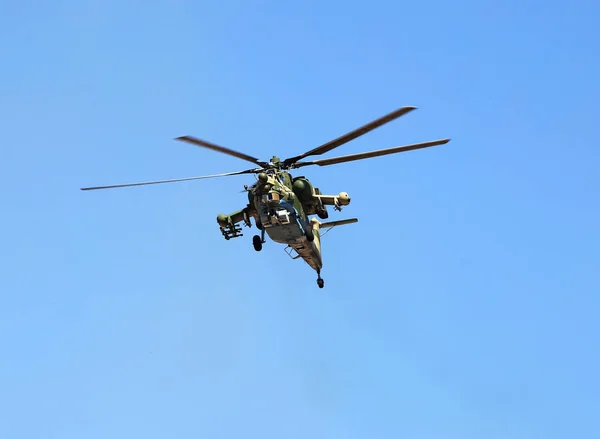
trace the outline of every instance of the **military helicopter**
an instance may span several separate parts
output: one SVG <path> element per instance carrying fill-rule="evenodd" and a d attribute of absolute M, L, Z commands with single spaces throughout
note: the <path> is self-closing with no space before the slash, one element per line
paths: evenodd
<path fill-rule="evenodd" d="M 443 139 L 331 158 L 303 161 L 310 156 L 318 156 L 330 151 L 416 109 L 416 107 L 405 106 L 348 133 L 302 154 L 282 160 L 274 156 L 267 162 L 243 153 L 190 136 L 182 136 L 174 139 L 223 153 L 253 163 L 255 167 L 245 170 L 213 175 L 85 188 L 80 190 L 92 190 L 166 183 L 247 174 L 254 174 L 256 181 L 252 186 L 244 185 L 248 198 L 247 206 L 230 214 L 219 214 L 216 219 L 221 232 L 226 240 L 243 236 L 239 223 L 243 223 L 246 227 L 251 227 L 252 217 L 261 234 L 253 236 L 253 246 L 256 251 L 260 251 L 265 242 L 265 233 L 275 242 L 287 245 L 286 253 L 294 259 L 301 258 L 313 269 L 317 272 L 317 283 L 320 289 L 324 287 L 324 280 L 320 277 L 323 264 L 321 249 L 321 237 L 334 227 L 357 222 L 356 218 L 334 221 L 322 222 L 309 215 L 315 215 L 324 220 L 328 219 L 327 205 L 338 211 L 350 204 L 351 198 L 345 191 L 335 195 L 325 195 L 304 176 L 291 176 L 290 170 L 313 165 L 325 166 L 446 144 L 451 139 Z M 320 230 L 326 230 L 322 235 Z"/>

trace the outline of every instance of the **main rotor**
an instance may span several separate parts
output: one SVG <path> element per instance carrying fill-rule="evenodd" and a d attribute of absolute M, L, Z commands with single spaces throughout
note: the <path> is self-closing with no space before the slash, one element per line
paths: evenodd
<path fill-rule="evenodd" d="M 344 156 L 306 161 L 301 160 L 311 156 L 318 156 L 330 151 L 416 109 L 416 107 L 405 106 L 339 137 L 302 154 L 282 160 L 274 155 L 269 162 L 262 161 L 256 157 L 203 140 L 190 136 L 181 136 L 174 139 L 223 153 L 253 163 L 255 167 L 244 170 L 220 174 L 165 180 L 115 185 L 83 188 L 80 190 L 91 190 L 135 186 L 193 180 L 245 174 L 256 174 L 268 170 L 284 171 L 312 165 L 325 166 L 375 157 L 445 144 L 449 142 L 449 138 L 389 148 Z"/>

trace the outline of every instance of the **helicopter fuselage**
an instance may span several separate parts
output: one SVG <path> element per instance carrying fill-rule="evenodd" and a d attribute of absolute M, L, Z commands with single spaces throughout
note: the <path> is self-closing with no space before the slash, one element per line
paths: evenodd
<path fill-rule="evenodd" d="M 269 237 L 275 242 L 289 244 L 306 235 L 306 230 L 309 226 L 300 213 L 292 204 L 284 200 L 279 200 L 268 204 L 262 202 L 258 203 L 257 210 L 260 224 L 265 230 Z"/>
<path fill-rule="evenodd" d="M 279 243 L 290 244 L 294 243 L 310 234 L 310 225 L 308 216 L 301 201 L 294 191 L 291 175 L 286 172 L 273 172 L 268 174 L 262 173 L 258 175 L 257 182 L 249 193 L 249 200 L 254 207 L 254 217 L 258 227 L 264 230 L 272 240 Z"/>
<path fill-rule="evenodd" d="M 344 191 L 337 195 L 324 195 L 305 177 L 292 177 L 288 172 L 273 169 L 257 174 L 257 182 L 248 189 L 248 206 L 229 215 L 221 214 L 216 218 L 225 239 L 242 236 L 241 227 L 236 224 L 242 221 L 246 226 L 251 227 L 250 217 L 254 219 L 257 227 L 261 232 L 261 236 L 255 236 L 253 243 L 257 251 L 261 249 L 266 234 L 272 241 L 286 245 L 293 250 L 315 271 L 320 272 L 322 265 L 319 222 L 315 219 L 310 219 L 309 215 L 316 214 L 322 219 L 328 218 L 327 205 L 332 205 L 337 211 L 350 203 L 350 196 Z"/>

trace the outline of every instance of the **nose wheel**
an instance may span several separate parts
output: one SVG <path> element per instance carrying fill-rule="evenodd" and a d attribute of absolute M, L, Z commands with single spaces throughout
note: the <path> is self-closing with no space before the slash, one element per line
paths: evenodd
<path fill-rule="evenodd" d="M 317 283 L 319 288 L 323 288 L 324 286 L 324 280 L 321 278 L 320 273 L 321 272 L 318 272 L 318 276 Z"/>

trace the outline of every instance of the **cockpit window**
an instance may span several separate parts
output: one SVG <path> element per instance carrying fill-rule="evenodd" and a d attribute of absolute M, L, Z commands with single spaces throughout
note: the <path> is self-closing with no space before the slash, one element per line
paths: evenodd
<path fill-rule="evenodd" d="M 280 199 L 279 193 L 275 192 L 271 192 L 262 196 L 263 201 L 266 202 L 275 201 L 279 201 Z"/>

